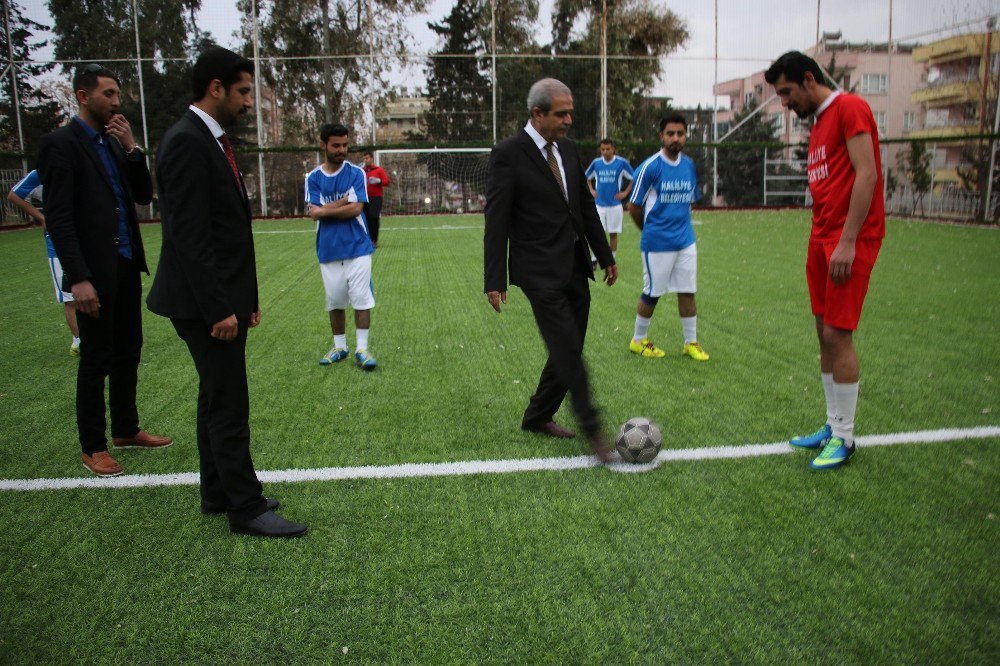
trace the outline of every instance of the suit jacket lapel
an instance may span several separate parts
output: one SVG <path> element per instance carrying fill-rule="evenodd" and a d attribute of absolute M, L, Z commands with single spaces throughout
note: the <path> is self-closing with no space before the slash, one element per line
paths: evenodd
<path fill-rule="evenodd" d="M 197 126 L 199 130 L 215 149 L 213 152 L 213 160 L 218 168 L 224 169 L 227 174 L 230 174 L 230 180 L 237 191 L 241 196 L 245 209 L 249 212 L 249 202 L 245 187 L 242 181 L 242 175 L 239 183 L 237 183 L 231 178 L 232 171 L 224 153 L 217 139 L 214 137 L 206 124 L 199 116 L 189 109 L 186 113 L 186 116 L 193 125 Z"/>
<path fill-rule="evenodd" d="M 531 136 L 522 128 L 520 135 L 521 147 L 535 165 L 560 196 L 563 201 L 566 201 L 566 195 L 562 192 L 556 179 L 545 158 L 542 157 L 542 153 L 538 148 Z"/>
<path fill-rule="evenodd" d="M 113 185 L 111 181 L 111 177 L 108 173 L 103 161 L 98 154 L 91 138 L 76 120 L 70 120 L 70 125 L 74 134 L 83 146 L 86 153 L 94 163 L 96 169 L 110 189 L 114 189 Z"/>

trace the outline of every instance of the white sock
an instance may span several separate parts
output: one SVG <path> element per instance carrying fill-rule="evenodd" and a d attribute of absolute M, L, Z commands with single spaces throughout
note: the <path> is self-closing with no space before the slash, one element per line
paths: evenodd
<path fill-rule="evenodd" d="M 634 341 L 639 342 L 647 337 L 649 327 L 650 327 L 651 318 L 637 315 L 635 320 L 634 337 Z"/>
<path fill-rule="evenodd" d="M 360 329 L 360 328 L 356 330 L 356 344 L 357 342 L 356 350 L 367 350 L 368 346 L 369 329 Z"/>
<path fill-rule="evenodd" d="M 833 383 L 833 392 L 837 409 L 837 417 L 831 425 L 833 436 L 842 438 L 847 446 L 853 446 L 853 438 L 855 415 L 859 390 L 859 382 L 849 383 Z"/>
<path fill-rule="evenodd" d="M 72 336 L 72 345 L 75 346 L 79 346 L 80 342 L 80 338 L 76 336 Z"/>
<path fill-rule="evenodd" d="M 691 317 L 681 317 L 680 319 L 683 331 L 685 344 L 691 343 L 697 341 L 697 336 L 696 332 L 697 328 L 696 322 L 697 316 L 693 316 Z"/>
<path fill-rule="evenodd" d="M 347 338 L 346 334 L 342 334 L 336 335 L 335 333 L 334 338 L 334 347 L 342 349 L 347 350 L 348 348 L 346 340 Z"/>
<path fill-rule="evenodd" d="M 821 373 L 826 403 L 826 423 L 832 426 L 836 419 L 837 411 L 836 402 L 834 396 L 834 387 L 833 374 L 832 373 Z"/>
<path fill-rule="evenodd" d="M 617 252 L 615 251 L 612 252 L 613 258 L 616 258 L 617 254 Z"/>
<path fill-rule="evenodd" d="M 596 256 L 592 254 L 591 257 L 591 262 L 593 263 L 597 261 Z"/>

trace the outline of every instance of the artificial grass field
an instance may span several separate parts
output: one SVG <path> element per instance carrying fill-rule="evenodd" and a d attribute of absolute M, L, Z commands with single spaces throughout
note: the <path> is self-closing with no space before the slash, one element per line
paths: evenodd
<path fill-rule="evenodd" d="M 230 536 L 224 518 L 201 516 L 195 486 L 0 493 L 0 662 L 216 663 L 221 662 L 509 663 L 926 662 L 995 663 L 1000 655 L 1000 586 L 993 557 L 998 546 L 998 439 L 862 449 L 844 470 L 810 473 L 807 455 L 670 463 L 643 475 L 604 470 L 265 485 L 266 493 L 283 501 L 282 515 L 311 525 L 307 538 L 285 542 Z M 259 470 L 579 455 L 582 439 L 555 441 L 519 431 L 520 416 L 546 358 L 526 300 L 515 287 L 501 316 L 493 312 L 482 293 L 482 216 L 386 218 L 373 268 L 376 297 L 370 348 L 381 366 L 369 375 L 348 365 L 318 366 L 330 340 L 310 221 L 255 222 L 263 322 L 248 340 L 254 460 Z M 699 338 L 713 359 L 702 365 L 680 356 L 681 336 L 674 298 L 661 299 L 649 335 L 669 356 L 646 360 L 626 352 L 642 277 L 634 227 L 620 237 L 620 282 L 611 288 L 595 283 L 586 352 L 593 390 L 610 432 L 629 416 L 648 415 L 663 426 L 666 449 L 776 442 L 820 426 L 824 414 L 814 329 L 803 275 L 808 213 L 794 212 L 699 212 Z M 856 341 L 863 368 L 858 435 L 999 424 L 1000 343 L 997 337 L 1000 230 L 890 221 Z M 54 301 L 39 230 L 0 233 L 0 479 L 83 476 L 73 414 L 75 370 L 61 308 Z M 168 450 L 116 452 L 127 474 L 197 471 L 194 419 L 196 376 L 188 353 L 168 322 L 147 313 L 138 402 L 143 428 L 176 438 Z M 159 253 L 159 226 L 141 230 L 153 265 Z M 568 404 L 558 420 L 575 427 Z"/>

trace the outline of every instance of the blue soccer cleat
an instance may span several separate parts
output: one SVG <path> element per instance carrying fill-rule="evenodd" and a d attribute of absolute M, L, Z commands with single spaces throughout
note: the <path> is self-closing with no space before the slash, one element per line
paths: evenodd
<path fill-rule="evenodd" d="M 324 356 L 320 360 L 320 365 L 329 365 L 336 363 L 345 359 L 349 356 L 349 352 L 342 348 L 337 347 L 333 348 Z"/>
<path fill-rule="evenodd" d="M 834 469 L 841 466 L 846 463 L 854 453 L 854 446 L 848 447 L 843 439 L 839 437 L 830 437 L 820 454 L 811 462 L 810 467 L 815 470 L 825 470 Z"/>
<path fill-rule="evenodd" d="M 798 436 L 791 439 L 789 443 L 793 446 L 808 449 L 814 449 L 822 447 L 832 435 L 832 430 L 829 424 L 825 424 L 822 428 L 812 434 L 804 436 Z"/>
<path fill-rule="evenodd" d="M 376 360 L 364 349 L 360 349 L 355 352 L 354 357 L 355 364 L 360 368 L 367 371 L 375 370 L 377 364 Z"/>

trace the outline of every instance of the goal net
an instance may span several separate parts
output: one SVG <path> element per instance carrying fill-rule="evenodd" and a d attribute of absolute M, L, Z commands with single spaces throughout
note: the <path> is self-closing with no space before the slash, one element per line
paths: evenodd
<path fill-rule="evenodd" d="M 482 212 L 485 206 L 486 180 L 490 148 L 458 148 L 454 149 L 391 149 L 379 150 L 374 153 L 374 161 L 388 173 L 391 185 L 383 190 L 383 214 L 456 213 Z"/>

